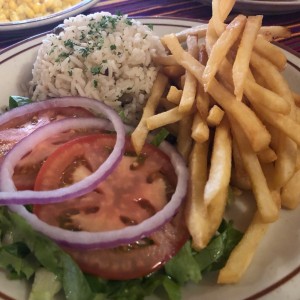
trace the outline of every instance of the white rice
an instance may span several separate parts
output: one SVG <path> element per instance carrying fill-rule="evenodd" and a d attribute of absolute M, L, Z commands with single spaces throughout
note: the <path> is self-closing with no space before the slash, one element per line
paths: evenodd
<path fill-rule="evenodd" d="M 152 57 L 156 55 L 163 55 L 165 50 L 159 39 L 150 28 L 135 20 L 131 20 L 124 16 L 118 16 L 105 12 L 86 15 L 81 15 L 65 20 L 64 25 L 64 30 L 57 34 L 48 34 L 41 46 L 32 72 L 34 77 L 30 83 L 30 95 L 33 100 L 42 100 L 53 97 L 77 95 L 101 100 L 118 111 L 122 111 L 128 123 L 135 124 L 138 120 L 157 74 L 158 69 L 152 62 Z"/>

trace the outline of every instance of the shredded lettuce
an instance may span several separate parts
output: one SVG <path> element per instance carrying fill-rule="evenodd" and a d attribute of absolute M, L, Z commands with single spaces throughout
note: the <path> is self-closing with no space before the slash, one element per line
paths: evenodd
<path fill-rule="evenodd" d="M 52 273 L 60 283 L 66 299 L 79 300 L 102 300 L 106 299 L 119 300 L 129 299 L 134 300 L 139 300 L 154 293 L 171 300 L 181 300 L 181 287 L 190 282 L 199 283 L 205 273 L 218 270 L 224 265 L 232 249 L 242 237 L 242 233 L 233 228 L 233 224 L 224 220 L 215 236 L 204 250 L 197 252 L 191 248 L 191 244 L 189 240 L 174 258 L 168 262 L 164 268 L 148 276 L 134 280 L 118 281 L 107 280 L 84 274 L 70 256 L 52 241 L 34 230 L 18 215 L 9 211 L 6 207 L 0 207 L 0 268 L 5 269 L 10 279 L 24 279 L 33 280 L 36 273 L 41 267 Z"/>

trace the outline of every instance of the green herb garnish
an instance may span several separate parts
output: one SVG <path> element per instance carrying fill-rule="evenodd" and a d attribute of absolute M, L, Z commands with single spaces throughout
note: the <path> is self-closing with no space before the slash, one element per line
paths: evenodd
<path fill-rule="evenodd" d="M 32 102 L 32 100 L 30 98 L 21 96 L 10 96 L 9 99 L 9 109 L 11 109 L 28 104 Z"/>

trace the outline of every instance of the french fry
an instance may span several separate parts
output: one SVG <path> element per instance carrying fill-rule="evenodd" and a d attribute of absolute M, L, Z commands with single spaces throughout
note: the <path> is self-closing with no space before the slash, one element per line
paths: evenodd
<path fill-rule="evenodd" d="M 295 104 L 298 106 L 300 106 L 300 94 L 294 91 L 293 90 L 292 95 L 294 99 Z"/>
<path fill-rule="evenodd" d="M 210 103 L 209 94 L 205 92 L 203 86 L 198 82 L 197 88 L 196 101 L 196 107 L 200 115 L 203 120 L 206 120 L 208 115 Z"/>
<path fill-rule="evenodd" d="M 209 206 L 207 207 L 208 215 L 208 219 L 207 219 L 209 223 L 208 232 L 206 240 L 203 239 L 203 244 L 207 246 L 211 239 L 214 235 L 219 227 L 222 221 L 224 214 L 227 202 L 228 188 L 228 186 L 219 192 L 216 196 L 211 202 Z"/>
<path fill-rule="evenodd" d="M 211 18 L 210 20 L 207 27 L 207 33 L 205 37 L 206 50 L 209 57 L 210 53 L 211 55 L 212 49 L 213 47 L 217 40 L 218 40 L 219 36 L 218 36 L 214 27 L 213 21 Z"/>
<path fill-rule="evenodd" d="M 252 110 L 243 103 L 241 102 L 235 101 L 235 97 L 225 88 L 215 80 L 212 80 L 211 86 L 209 92 L 214 99 L 223 109 L 227 113 L 237 120 L 251 143 L 252 148 L 256 151 L 262 150 L 268 146 L 271 138 L 265 127 Z M 179 43 L 175 35 L 170 34 L 164 37 L 165 43 L 173 54 L 175 59 L 185 68 L 189 70 L 198 80 L 203 85 L 202 77 L 204 66 L 183 49 Z"/>
<path fill-rule="evenodd" d="M 142 117 L 138 125 L 132 133 L 131 138 L 132 144 L 137 154 L 139 154 L 146 140 L 149 131 L 147 128 L 146 121 L 150 116 L 154 115 L 156 109 L 158 105 L 160 98 L 161 98 L 168 83 L 168 78 L 164 75 L 162 73 L 158 73 L 157 77 L 152 87 L 150 96 L 144 108 Z"/>
<path fill-rule="evenodd" d="M 263 221 L 267 223 L 277 221 L 279 214 L 278 208 L 273 201 L 272 196 L 265 177 L 258 159 L 256 153 L 252 150 L 248 141 L 244 134 L 238 126 L 238 124 L 230 117 L 230 122 L 233 135 L 237 143 L 240 155 L 242 159 L 244 167 L 248 174 L 250 179 L 253 193 L 256 200 L 257 206 L 260 213 L 262 217 Z"/>
<path fill-rule="evenodd" d="M 189 161 L 190 182 L 188 195 L 185 208 L 185 217 L 186 223 L 192 238 L 192 247 L 198 250 L 202 249 L 206 246 L 206 242 L 209 238 L 209 226 L 207 210 L 203 200 L 204 190 L 205 184 L 207 180 L 207 164 L 208 146 L 208 142 L 203 143 L 195 143 L 192 150 Z"/>
<path fill-rule="evenodd" d="M 209 88 L 212 80 L 216 74 L 219 67 L 222 61 L 226 56 L 228 52 L 233 45 L 237 40 L 246 23 L 246 17 L 242 15 L 238 15 L 226 28 L 226 29 L 219 38 L 214 45 L 209 56 L 205 69 L 202 76 L 205 90 L 207 91 Z"/>
<path fill-rule="evenodd" d="M 262 109 L 262 117 L 266 119 L 270 124 L 279 129 L 281 133 L 279 136 L 280 141 L 278 144 L 278 149 L 276 150 L 277 158 L 275 165 L 275 181 L 278 187 L 282 187 L 289 179 L 295 171 L 296 157 L 298 141 L 293 138 L 299 137 L 300 133 L 296 131 L 298 127 L 291 128 L 291 122 L 295 123 L 299 127 L 296 121 L 296 113 L 294 100 L 290 89 L 287 82 L 277 68 L 268 60 L 253 52 L 251 58 L 251 63 L 258 73 L 260 73 L 263 78 L 266 82 L 270 89 L 277 93 L 287 101 L 292 106 L 289 115 L 283 115 L 279 113 L 270 112 L 266 109 Z M 263 107 L 254 106 L 256 110 Z M 297 132 L 299 136 L 295 136 Z M 286 122 L 283 124 L 283 119 Z"/>
<path fill-rule="evenodd" d="M 179 128 L 177 138 L 177 148 L 178 152 L 182 155 L 185 160 L 188 161 L 188 158 L 190 154 L 193 142 L 192 139 L 192 130 L 193 116 L 189 115 L 181 119 L 179 123 Z"/>
<path fill-rule="evenodd" d="M 262 163 L 269 163 L 274 162 L 277 158 L 277 156 L 274 150 L 269 147 L 257 153 L 259 161 Z"/>
<path fill-rule="evenodd" d="M 273 173 L 275 186 L 278 189 L 284 186 L 290 178 L 291 178 L 295 171 L 297 156 L 297 145 L 295 148 L 295 143 L 289 138 L 282 133 L 279 133 L 279 141 L 278 146 L 276 149 L 277 159 L 275 162 L 275 172 Z"/>
<path fill-rule="evenodd" d="M 209 113 L 206 120 L 208 125 L 212 127 L 219 125 L 223 118 L 224 114 L 224 112 L 219 106 L 215 105 L 209 110 Z"/>
<path fill-rule="evenodd" d="M 186 113 L 191 111 L 195 102 L 196 95 L 197 89 L 197 80 L 191 72 L 187 70 L 186 72 L 186 76 L 182 95 L 179 106 L 179 112 Z M 199 50 L 198 45 L 198 38 L 195 36 L 187 36 L 187 41 L 188 53 L 195 58 L 198 57 Z"/>
<path fill-rule="evenodd" d="M 234 0 L 221 0 L 219 4 L 220 16 L 221 20 L 224 22 L 229 15 L 232 10 L 234 6 L 236 1 Z"/>
<path fill-rule="evenodd" d="M 262 119 L 271 124 L 271 125 L 279 130 L 294 141 L 299 147 L 300 145 L 300 124 L 298 123 L 289 116 L 274 112 L 269 111 L 269 110 L 262 106 L 253 103 L 253 105 L 257 113 L 261 118 Z"/>
<path fill-rule="evenodd" d="M 297 151 L 297 157 L 296 162 L 295 171 L 298 171 L 300 168 L 300 149 L 298 146 Z"/>
<path fill-rule="evenodd" d="M 178 40 L 180 43 L 185 42 L 188 36 L 192 35 L 196 35 L 199 39 L 204 37 L 206 36 L 207 26 L 209 25 L 205 24 L 200 24 L 202 25 L 195 26 L 181 31 L 175 34 Z M 163 38 L 162 41 L 163 43 Z"/>
<path fill-rule="evenodd" d="M 162 67 L 162 72 L 167 76 L 170 78 L 174 78 L 174 79 L 179 77 L 185 74 L 185 69 L 178 65 L 170 65 Z"/>
<path fill-rule="evenodd" d="M 294 209 L 299 206 L 300 200 L 300 191 L 299 187 L 300 177 L 300 170 L 297 170 L 285 185 L 282 189 L 281 197 L 282 199 L 282 205 L 286 208 L 290 209 Z"/>
<path fill-rule="evenodd" d="M 226 26 L 224 23 L 223 15 L 221 9 L 221 0 L 212 0 L 212 19 L 214 27 L 216 31 L 219 36 L 222 34 L 226 27 Z"/>
<path fill-rule="evenodd" d="M 244 87 L 245 81 L 248 75 L 250 59 L 257 35 L 262 23 L 262 16 L 249 16 L 246 23 L 237 52 L 233 66 L 232 73 L 234 85 L 234 93 L 237 98 L 237 100 L 241 101 L 243 94 Z"/>
<path fill-rule="evenodd" d="M 176 89 L 178 88 L 172 85 L 170 88 L 166 97 L 168 101 L 173 103 L 177 105 L 180 103 L 180 100 L 182 96 L 182 90 L 178 89 Z"/>
<path fill-rule="evenodd" d="M 289 114 L 291 110 L 291 104 L 282 97 L 275 93 L 250 80 L 246 80 L 244 92 L 250 102 L 253 103 L 263 106 L 269 110 L 280 113 L 285 114 Z"/>
<path fill-rule="evenodd" d="M 247 269 L 251 262 L 255 254 L 260 242 L 264 236 L 270 224 L 266 224 L 262 218 L 259 212 L 257 211 L 254 216 L 252 221 L 250 225 L 247 229 L 242 239 L 239 243 L 233 250 L 230 255 L 225 266 L 221 269 L 219 273 L 217 282 L 220 284 L 224 284 L 237 283 L 241 278 Z"/>
<path fill-rule="evenodd" d="M 231 138 L 229 126 L 228 122 L 225 117 L 220 124 L 216 128 L 214 139 L 209 176 L 208 180 L 206 183 L 204 191 L 204 199 L 205 205 L 209 206 L 213 199 L 217 197 L 219 193 L 228 187 L 230 179 L 231 171 L 231 159 L 232 151 Z"/>
<path fill-rule="evenodd" d="M 162 66 L 171 66 L 178 65 L 177 61 L 176 61 L 172 55 L 168 55 L 166 56 L 153 56 L 153 58 L 152 59 L 155 64 Z"/>
<path fill-rule="evenodd" d="M 251 183 L 248 175 L 244 167 L 239 151 L 237 144 L 237 143 L 234 138 L 233 140 L 232 138 L 232 154 L 233 162 L 231 180 L 231 184 L 232 184 L 236 187 L 243 190 L 250 190 L 251 188 Z"/>
<path fill-rule="evenodd" d="M 273 64 L 267 59 L 261 56 L 254 52 L 252 52 L 251 59 L 251 64 L 255 69 L 262 77 L 271 90 L 287 100 L 291 106 L 291 115 L 293 118 L 294 101 L 292 93 L 286 81 L 275 65 Z"/>
<path fill-rule="evenodd" d="M 205 66 L 208 60 L 208 55 L 205 44 L 201 44 L 199 47 L 199 62 L 203 65 Z"/>
<path fill-rule="evenodd" d="M 232 252 L 227 263 L 219 274 L 218 283 L 224 284 L 238 282 L 247 269 L 270 223 L 278 219 L 281 205 L 292 210 L 300 204 L 300 192 L 298 186 L 300 179 L 300 95 L 291 91 L 281 72 L 285 67 L 287 60 L 283 51 L 268 41 L 290 36 L 290 30 L 280 26 L 262 26 L 262 16 L 245 16 L 239 15 L 226 26 L 225 22 L 236 0 L 212 0 L 212 17 L 207 25 L 202 25 L 174 34 L 168 34 L 162 37 L 161 41 L 170 53 L 166 56 L 157 56 L 152 59 L 170 80 L 165 83 L 155 95 L 154 90 L 146 105 L 141 122 L 133 134 L 134 147 L 140 151 L 150 130 L 165 126 L 172 129 L 177 138 L 177 148 L 187 162 L 189 169 L 189 186 L 184 211 L 185 220 L 192 239 L 192 247 L 198 251 L 206 247 L 218 228 L 223 218 L 227 201 L 229 183 L 241 193 L 245 190 L 251 190 L 256 202 L 257 210 L 241 241 Z M 166 98 L 164 92 L 168 86 L 168 92 Z M 199 38 L 204 38 L 204 43 L 200 42 Z M 161 112 L 161 107 L 167 111 Z M 182 49 L 187 45 L 187 50 Z"/>
<path fill-rule="evenodd" d="M 194 115 L 193 123 L 192 128 L 192 137 L 196 142 L 201 143 L 202 143 L 208 140 L 209 136 L 209 129 L 206 122 L 204 121 L 199 112 L 196 112 Z"/>
<path fill-rule="evenodd" d="M 291 36 L 291 32 L 287 27 L 281 26 L 263 26 L 262 28 L 261 26 L 259 33 L 268 41 L 272 41 L 281 38 L 288 38 Z"/>
<path fill-rule="evenodd" d="M 269 60 L 281 71 L 284 70 L 285 67 L 287 63 L 287 59 L 286 57 L 280 48 L 269 42 L 262 36 L 258 35 L 256 39 L 254 47 L 255 51 Z"/>
<path fill-rule="evenodd" d="M 153 130 L 164 126 L 170 124 L 177 122 L 183 119 L 183 118 L 188 115 L 180 112 L 179 111 L 178 106 L 172 109 L 160 113 L 155 115 L 149 116 L 146 121 L 147 129 L 149 130 Z"/>

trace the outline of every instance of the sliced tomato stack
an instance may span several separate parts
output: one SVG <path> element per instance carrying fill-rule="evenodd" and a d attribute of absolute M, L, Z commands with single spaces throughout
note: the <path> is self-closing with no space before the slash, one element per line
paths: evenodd
<path fill-rule="evenodd" d="M 141 153 L 137 156 L 130 142 L 130 137 L 125 137 L 125 129 L 117 114 L 103 104 L 87 98 L 69 98 L 49 100 L 44 103 L 32 104 L 27 108 L 15 112 L 0 118 L 0 134 L 2 161 L 0 168 L 0 205 L 6 205 L 26 219 L 32 227 L 58 242 L 74 259 L 84 271 L 108 279 L 131 279 L 146 275 L 158 269 L 176 254 L 189 237 L 184 221 L 181 205 L 185 196 L 188 178 L 186 166 L 179 154 L 167 142 L 158 148 L 146 143 Z M 34 204 L 34 217 L 22 204 Z M 105 120 L 94 116 L 90 110 L 107 117 Z M 85 104 L 89 110 L 84 110 Z"/>
<path fill-rule="evenodd" d="M 170 199 L 176 185 L 176 175 L 168 157 L 156 147 L 146 144 L 141 154 L 137 157 L 130 143 L 130 138 L 126 138 L 125 154 L 118 166 L 107 179 L 103 182 L 93 191 L 81 197 L 56 204 L 40 205 L 35 206 L 34 212 L 43 220 L 49 224 L 74 231 L 108 231 L 134 225 L 140 223 L 162 209 Z M 139 277 L 147 274 L 159 268 L 177 252 L 186 240 L 188 236 L 181 214 L 151 235 L 135 242 L 110 249 L 101 249 L 88 251 L 65 248 L 78 263 L 84 271 L 109 279 L 126 279 Z M 35 190 L 49 190 L 73 183 L 83 178 L 95 170 L 105 159 L 115 142 L 115 136 L 111 134 L 99 134 L 78 138 L 65 144 L 56 150 L 45 162 L 38 175 L 35 186 Z"/>

